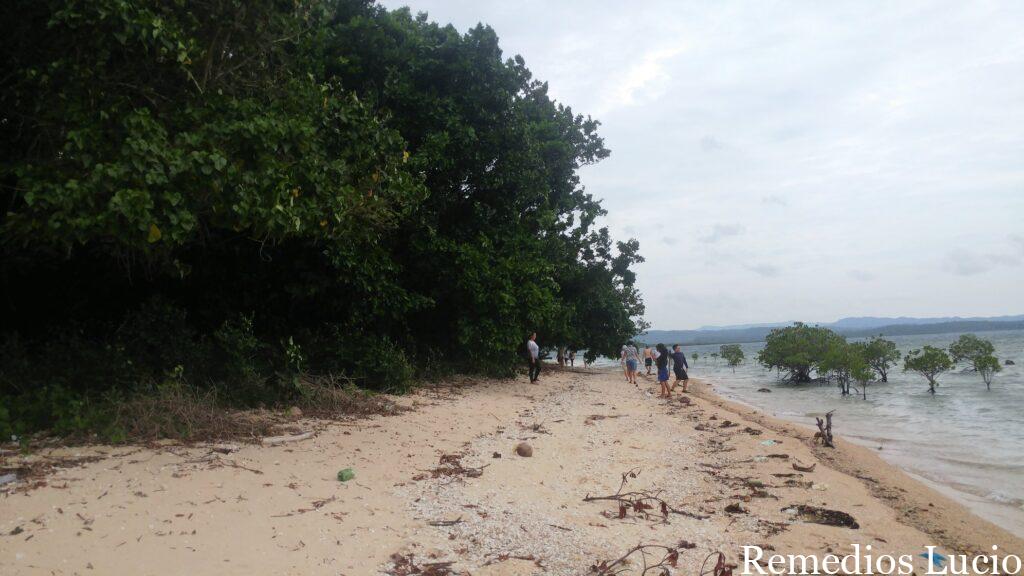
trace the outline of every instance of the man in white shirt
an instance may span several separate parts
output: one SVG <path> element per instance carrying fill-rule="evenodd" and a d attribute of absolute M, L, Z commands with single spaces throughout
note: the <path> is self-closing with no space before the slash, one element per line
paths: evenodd
<path fill-rule="evenodd" d="M 529 375 L 531 383 L 535 383 L 539 378 L 540 370 L 539 351 L 539 347 L 536 342 L 537 335 L 535 331 L 531 335 L 527 343 L 527 347 L 529 355 Z"/>

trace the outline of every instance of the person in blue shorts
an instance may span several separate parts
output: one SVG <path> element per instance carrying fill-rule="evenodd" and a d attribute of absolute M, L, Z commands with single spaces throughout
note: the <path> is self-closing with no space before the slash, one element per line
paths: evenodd
<path fill-rule="evenodd" d="M 656 346 L 657 354 L 655 358 L 655 362 L 657 366 L 658 378 L 660 389 L 658 396 L 667 398 L 671 396 L 671 392 L 668 384 L 669 378 L 669 371 L 668 367 L 669 357 L 668 351 L 664 344 L 660 343 Z"/>

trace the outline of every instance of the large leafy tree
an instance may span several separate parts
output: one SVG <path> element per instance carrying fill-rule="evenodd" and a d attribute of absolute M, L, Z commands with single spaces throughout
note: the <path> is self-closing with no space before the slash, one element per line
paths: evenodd
<path fill-rule="evenodd" d="M 493 364 L 496 358 L 508 358 L 529 331 L 539 330 L 541 345 L 587 347 L 589 354 L 614 354 L 621 342 L 639 331 L 636 319 L 643 311 L 629 266 L 639 260 L 636 242 L 620 243 L 615 253 L 606 229 L 593 229 L 604 210 L 580 185 L 577 169 L 609 155 L 596 131 L 598 123 L 552 101 L 544 83 L 534 80 L 521 57 L 504 59 L 494 30 L 480 25 L 463 34 L 402 10 L 390 12 L 366 3 L 341 3 L 331 26 L 325 52 L 326 74 L 361 92 L 370 104 L 408 139 L 411 165 L 423 175 L 431 194 L 405 224 L 405 243 L 396 251 L 406 273 L 403 284 L 431 302 L 416 318 L 431 343 L 447 343 L 473 362 Z"/>
<path fill-rule="evenodd" d="M 765 345 L 758 353 L 757 358 L 760 363 L 767 368 L 787 371 L 787 378 L 794 382 L 807 382 L 811 380 L 811 374 L 825 358 L 832 344 L 842 338 L 830 329 L 816 326 L 810 326 L 798 322 L 791 326 L 772 329 L 765 339 Z"/>
<path fill-rule="evenodd" d="M 21 347 L 42 349 L 68 335 L 133 365 L 131 378 L 157 378 L 179 366 L 194 383 L 222 380 L 225 362 L 259 362 L 239 372 L 266 379 L 298 357 L 304 369 L 343 372 L 368 383 L 406 374 L 409 362 L 509 373 L 520 341 L 532 330 L 541 331 L 541 344 L 587 348 L 590 355 L 614 353 L 621 342 L 640 331 L 643 308 L 630 267 L 640 260 L 636 241 L 616 242 L 597 224 L 604 211 L 579 183 L 578 168 L 609 156 L 594 121 L 553 100 L 520 58 L 505 58 L 493 29 L 479 25 L 466 33 L 362 0 L 203 0 L 196 2 L 141 0 L 14 0 L 0 40 L 5 57 L 0 74 L 0 200 L 0 264 L 5 324 Z M 221 349 L 222 358 L 203 362 L 189 346 Z M 2 362 L 0 383 L 23 381 L 4 372 L 13 362 Z M 123 379 L 102 377 L 101 386 L 122 386 Z M 379 366 L 400 368 L 373 376 Z"/>
<path fill-rule="evenodd" d="M 895 342 L 885 339 L 880 336 L 876 336 L 865 342 L 858 343 L 857 345 L 860 349 L 860 353 L 871 369 L 875 371 L 882 382 L 887 382 L 888 371 L 900 360 L 901 354 L 897 348 Z"/>
<path fill-rule="evenodd" d="M 971 365 L 972 369 L 980 374 L 989 390 L 993 375 L 1002 369 L 995 354 L 995 348 L 992 343 L 973 334 L 962 334 L 949 348 L 949 353 L 953 362 L 967 361 Z"/>
<path fill-rule="evenodd" d="M 929 385 L 929 392 L 935 395 L 935 389 L 938 385 L 938 376 L 952 369 L 955 365 L 946 350 L 928 345 L 924 345 L 921 349 L 910 350 L 904 358 L 904 370 L 915 372 L 925 377 Z"/>

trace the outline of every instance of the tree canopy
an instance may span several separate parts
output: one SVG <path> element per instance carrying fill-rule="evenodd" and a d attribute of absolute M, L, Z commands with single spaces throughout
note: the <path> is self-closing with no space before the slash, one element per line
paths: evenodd
<path fill-rule="evenodd" d="M 901 353 L 897 349 L 895 342 L 885 339 L 880 336 L 875 336 L 866 342 L 862 342 L 858 344 L 862 358 L 866 361 L 869 367 L 876 372 L 879 378 L 883 382 L 888 382 L 888 370 L 898 362 L 901 357 Z"/>
<path fill-rule="evenodd" d="M 968 361 L 973 370 L 979 373 L 982 377 L 986 387 L 990 389 L 993 375 L 1003 369 L 995 355 L 995 348 L 992 343 L 973 334 L 962 334 L 949 348 L 949 353 L 953 362 Z"/>
<path fill-rule="evenodd" d="M 735 371 L 735 367 L 739 365 L 745 359 L 745 355 L 741 347 L 737 344 L 721 345 L 719 353 L 723 359 L 725 359 L 730 367 Z"/>
<path fill-rule="evenodd" d="M 578 168 L 609 157 L 595 121 L 550 98 L 546 84 L 533 78 L 522 57 L 505 58 L 494 30 L 481 24 L 464 33 L 403 10 L 391 11 L 365 0 L 159 2 L 154 0 L 15 0 L 0 37 L 5 59 L 0 98 L 0 191 L 6 210 L 0 218 L 0 259 L 5 319 L 0 396 L 38 407 L 10 418 L 45 426 L 60 415 L 25 398 L 79 397 L 142 386 L 175 372 L 197 386 L 245 379 L 257 393 L 239 396 L 241 402 L 271 401 L 289 393 L 281 373 L 295 367 L 348 374 L 367 387 L 397 388 L 415 371 L 454 369 L 509 374 L 526 334 L 536 329 L 542 346 L 563 345 L 614 356 L 620 344 L 642 330 L 643 306 L 631 267 L 642 260 L 636 240 L 617 242 L 597 222 L 605 211 L 580 183 Z M 47 373 L 34 375 L 28 367 L 44 359 Z"/>
<path fill-rule="evenodd" d="M 916 372 L 927 379 L 929 386 L 929 392 L 935 395 L 935 389 L 938 385 L 937 377 L 953 368 L 954 364 L 946 350 L 928 345 L 924 345 L 921 349 L 910 350 L 904 358 L 904 370 Z"/>
<path fill-rule="evenodd" d="M 770 370 L 775 369 L 787 371 L 789 380 L 795 382 L 806 382 L 811 380 L 811 374 L 821 363 L 833 342 L 843 339 L 830 329 L 816 326 L 809 326 L 799 322 L 787 327 L 772 329 L 766 338 L 764 347 L 757 354 L 758 362 Z"/>

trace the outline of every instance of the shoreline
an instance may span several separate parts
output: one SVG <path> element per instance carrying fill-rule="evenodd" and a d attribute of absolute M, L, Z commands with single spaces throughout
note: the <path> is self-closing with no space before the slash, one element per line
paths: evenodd
<path fill-rule="evenodd" d="M 838 438 L 835 451 L 809 445 L 810 430 L 723 400 L 694 378 L 688 400 L 659 401 L 645 392 L 654 388 L 653 378 L 641 378 L 642 391 L 624 384 L 618 370 L 596 373 L 548 368 L 536 386 L 517 380 L 458 379 L 395 399 L 411 411 L 348 421 L 302 421 L 317 434 L 300 442 L 271 447 L 245 445 L 225 456 L 206 446 L 165 445 L 152 448 L 91 446 L 48 451 L 49 455 L 81 458 L 81 465 L 53 470 L 43 485 L 24 491 L 4 488 L 0 500 L 0 573 L 16 574 L 137 573 L 246 574 L 412 574 L 410 566 L 445 565 L 453 575 L 585 574 L 589 566 L 618 558 L 637 543 L 680 546 L 679 571 L 694 574 L 707 554 L 719 550 L 738 563 L 743 545 L 759 545 L 780 553 L 848 553 L 852 544 L 872 545 L 878 553 L 915 554 L 934 544 L 946 552 L 989 552 L 994 543 L 1005 553 L 1024 553 L 1024 541 L 981 519 L 864 449 Z M 654 494 L 680 513 L 661 517 L 657 510 L 621 513 L 613 501 L 586 498 L 614 494 L 629 470 L 628 489 Z M 813 523 L 791 511 L 798 506 L 813 506 L 852 514 L 859 528 Z M 353 467 L 356 479 L 339 483 L 337 470 Z M 813 472 L 794 472 L 792 462 L 817 463 Z M 532 445 L 531 458 L 516 455 L 519 441 Z"/>
<path fill-rule="evenodd" d="M 896 456 L 889 451 L 881 453 L 883 440 L 851 434 L 842 434 L 843 440 L 863 448 L 887 465 L 894 467 L 915 481 L 924 485 L 966 508 L 973 514 L 1019 537 L 1024 538 L 1024 511 L 1011 504 L 1002 504 L 989 500 L 979 493 L 959 487 L 953 483 L 930 477 L 912 468 L 901 466 L 899 462 L 892 461 L 888 458 Z M 748 410 L 761 413 L 782 423 L 796 425 L 815 432 L 812 425 L 795 417 L 779 415 L 767 407 L 758 406 L 752 401 L 714 390 L 709 389 L 707 382 L 716 383 L 716 378 L 697 378 L 704 388 L 716 397 L 740 410 Z M 997 522 L 988 518 L 998 518 Z"/>
<path fill-rule="evenodd" d="M 899 516 L 900 521 L 926 532 L 943 544 L 959 551 L 979 554 L 990 552 L 992 543 L 1002 541 L 1012 543 L 1024 551 L 1024 540 L 981 516 L 951 495 L 943 493 L 942 488 L 952 489 L 907 471 L 886 460 L 862 443 L 838 436 L 834 438 L 835 449 L 816 446 L 813 451 L 817 460 L 847 475 L 860 479 L 876 497 L 885 500 Z M 803 424 L 768 414 L 765 410 L 726 397 L 713 390 L 702 378 L 690 379 L 697 387 L 690 386 L 692 392 L 714 404 L 775 431 L 807 443 L 813 442 L 814 430 Z M 864 470 L 872 470 L 873 476 L 865 475 Z"/>

